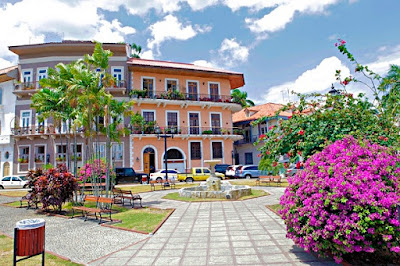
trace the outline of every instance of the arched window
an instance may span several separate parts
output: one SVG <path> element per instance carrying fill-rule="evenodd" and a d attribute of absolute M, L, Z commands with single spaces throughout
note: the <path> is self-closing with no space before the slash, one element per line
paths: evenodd
<path fill-rule="evenodd" d="M 167 151 L 167 157 L 169 160 L 172 159 L 183 159 L 183 155 L 182 154 L 179 150 L 175 149 L 171 149 Z M 165 159 L 165 156 L 164 157 Z"/>

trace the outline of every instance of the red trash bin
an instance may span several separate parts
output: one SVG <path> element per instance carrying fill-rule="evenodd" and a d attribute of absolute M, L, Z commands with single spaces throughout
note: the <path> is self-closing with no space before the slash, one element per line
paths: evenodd
<path fill-rule="evenodd" d="M 41 254 L 43 256 L 42 261 L 43 259 L 42 265 L 44 265 L 44 259 L 45 237 L 45 219 L 25 219 L 17 222 L 14 231 L 14 266 L 19 261 L 27 258 Z M 26 258 L 16 260 L 16 256 L 26 256 Z"/>
<path fill-rule="evenodd" d="M 147 176 L 142 176 L 142 184 L 147 184 Z"/>

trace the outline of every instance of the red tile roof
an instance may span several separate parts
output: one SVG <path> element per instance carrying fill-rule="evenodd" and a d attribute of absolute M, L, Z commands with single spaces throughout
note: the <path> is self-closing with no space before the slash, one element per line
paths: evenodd
<path fill-rule="evenodd" d="M 283 107 L 283 105 L 281 104 L 271 103 L 267 103 L 265 104 L 259 105 L 252 107 L 245 108 L 240 111 L 233 114 L 233 123 L 245 121 L 250 121 L 258 119 L 264 117 L 271 117 L 275 116 L 276 111 L 277 111 Z M 278 114 L 281 116 L 288 117 L 292 115 L 290 111 L 285 111 Z"/>

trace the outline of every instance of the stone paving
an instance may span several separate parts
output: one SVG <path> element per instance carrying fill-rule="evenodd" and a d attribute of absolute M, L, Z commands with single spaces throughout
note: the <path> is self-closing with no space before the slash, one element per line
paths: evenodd
<path fill-rule="evenodd" d="M 94 222 L 84 222 L 80 219 L 69 220 L 56 217 L 46 217 L 46 249 L 78 262 L 95 265 L 271 265 L 335 265 L 332 261 L 319 259 L 294 246 L 292 241 L 285 238 L 285 227 L 282 220 L 275 214 L 266 208 L 265 205 L 278 203 L 284 188 L 264 188 L 272 195 L 265 197 L 243 201 L 221 202 L 196 202 L 190 203 L 161 199 L 169 190 L 141 194 L 145 206 L 164 208 L 177 208 L 174 212 L 159 230 L 152 236 L 103 227 Z M 0 206 L 0 231 L 12 235 L 13 229 L 16 222 L 21 219 L 38 217 L 33 211 L 11 208 Z M 15 198 L 0 197 L 0 203 L 15 200 Z"/>

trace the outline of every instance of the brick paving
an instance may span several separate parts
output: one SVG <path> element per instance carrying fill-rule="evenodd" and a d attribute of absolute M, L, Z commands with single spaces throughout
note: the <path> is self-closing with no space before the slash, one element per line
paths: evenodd
<path fill-rule="evenodd" d="M 254 265 L 336 265 L 333 261 L 326 259 L 319 259 L 301 249 L 294 246 L 293 242 L 285 237 L 285 227 L 283 221 L 275 214 L 266 208 L 265 205 L 277 203 L 284 190 L 283 188 L 265 188 L 272 195 L 244 201 L 222 202 L 198 202 L 190 203 L 164 200 L 160 197 L 169 192 L 146 193 L 144 202 L 149 206 L 168 208 L 174 207 L 176 210 L 159 230 L 156 234 L 134 245 L 129 246 L 117 252 L 91 262 L 92 265 Z"/>

